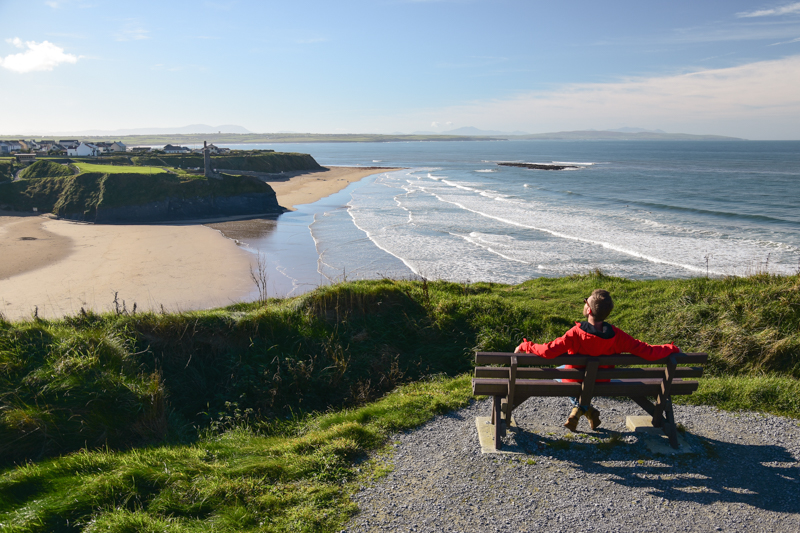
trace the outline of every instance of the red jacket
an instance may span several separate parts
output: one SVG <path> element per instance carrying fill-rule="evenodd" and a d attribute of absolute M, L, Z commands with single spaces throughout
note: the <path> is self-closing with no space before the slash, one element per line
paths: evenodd
<path fill-rule="evenodd" d="M 525 339 L 519 346 L 520 351 L 537 355 L 546 358 L 554 358 L 564 354 L 577 354 L 593 356 L 608 355 L 623 353 L 629 353 L 647 360 L 657 360 L 681 350 L 673 344 L 657 345 L 650 345 L 640 341 L 612 325 L 604 323 L 603 331 L 596 331 L 594 327 L 587 322 L 580 323 L 576 321 L 576 325 L 560 337 L 546 344 L 535 344 Z M 601 366 L 601 368 L 612 368 L 609 366 Z M 567 368 L 574 368 L 568 364 Z"/>

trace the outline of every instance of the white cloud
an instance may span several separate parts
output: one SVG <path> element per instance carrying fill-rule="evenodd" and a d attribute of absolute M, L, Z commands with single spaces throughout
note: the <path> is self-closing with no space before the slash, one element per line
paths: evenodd
<path fill-rule="evenodd" d="M 664 130 L 688 133 L 708 133 L 764 139 L 800 138 L 800 55 L 777 60 L 757 62 L 730 68 L 698 71 L 684 74 L 645 78 L 633 78 L 610 83 L 591 83 L 566 85 L 553 90 L 524 93 L 512 99 L 484 101 L 441 109 L 429 109 L 419 114 L 450 115 L 459 123 L 481 127 L 496 124 L 506 128 L 540 132 L 602 128 L 621 123 L 649 124 Z"/>
<path fill-rule="evenodd" d="M 749 18 L 771 16 L 777 16 L 789 14 L 800 14 L 800 2 L 794 2 L 796 3 L 789 4 L 776 8 L 737 13 L 736 16 L 740 18 Z"/>
<path fill-rule="evenodd" d="M 119 41 L 144 40 L 149 39 L 149 31 L 142 28 L 126 28 L 116 33 L 116 40 Z"/>
<path fill-rule="evenodd" d="M 314 37 L 312 38 L 301 39 L 297 39 L 294 41 L 298 44 L 314 44 L 318 43 L 327 42 L 328 40 L 327 38 L 321 37 Z"/>
<path fill-rule="evenodd" d="M 774 46 L 793 43 L 800 42 L 800 37 L 787 41 L 779 42 L 771 44 L 770 46 Z"/>
<path fill-rule="evenodd" d="M 137 19 L 127 19 L 121 29 L 115 33 L 115 39 L 118 41 L 126 41 L 145 40 L 150 38 L 149 34 L 150 32 L 142 27 Z"/>
<path fill-rule="evenodd" d="M 28 48 L 24 52 L 9 55 L 4 58 L 0 58 L 0 66 L 13 71 L 21 73 L 25 73 L 35 71 L 48 71 L 52 70 L 61 63 L 77 63 L 78 57 L 74 55 L 65 53 L 63 49 L 47 41 L 37 43 L 34 41 L 27 41 L 23 43 L 19 38 L 5 40 L 20 49 Z"/>

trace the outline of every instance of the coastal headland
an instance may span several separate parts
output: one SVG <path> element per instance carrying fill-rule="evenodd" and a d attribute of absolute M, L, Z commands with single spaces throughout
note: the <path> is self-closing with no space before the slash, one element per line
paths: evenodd
<path fill-rule="evenodd" d="M 203 220 L 138 224 L 93 224 L 26 212 L 0 211 L 0 254 L 4 259 L 0 264 L 0 312 L 9 320 L 25 320 L 35 315 L 51 318 L 79 313 L 81 308 L 101 312 L 124 306 L 130 312 L 135 302 L 138 310 L 160 310 L 162 305 L 168 311 L 199 309 L 226 305 L 251 298 L 255 288 L 250 277 L 250 268 L 254 255 L 223 236 L 220 231 L 202 225 Z M 298 171 L 261 175 L 261 180 L 272 188 L 281 207 L 290 211 L 296 205 L 311 203 L 336 192 L 353 182 L 387 169 L 371 167 L 320 167 L 314 171 Z M 220 221 L 241 217 L 216 217 Z"/>

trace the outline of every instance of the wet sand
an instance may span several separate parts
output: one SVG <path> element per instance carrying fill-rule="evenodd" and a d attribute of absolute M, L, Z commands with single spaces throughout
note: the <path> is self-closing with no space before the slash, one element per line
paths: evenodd
<path fill-rule="evenodd" d="M 54 318 L 78 313 L 82 307 L 100 312 L 114 310 L 114 297 L 130 311 L 135 302 L 138 310 L 160 310 L 162 305 L 168 311 L 205 309 L 253 299 L 258 295 L 249 273 L 256 256 L 237 245 L 234 240 L 224 237 L 220 231 L 231 225 L 232 233 L 253 231 L 261 235 L 276 223 L 274 217 L 218 223 L 186 223 L 123 225 L 97 225 L 55 219 L 51 216 L 0 212 L 0 312 L 9 320 L 31 319 L 35 309 L 41 318 Z M 333 167 L 320 172 L 262 176 L 275 190 L 280 204 L 288 209 L 323 198 L 366 176 L 391 169 L 357 167 Z"/>

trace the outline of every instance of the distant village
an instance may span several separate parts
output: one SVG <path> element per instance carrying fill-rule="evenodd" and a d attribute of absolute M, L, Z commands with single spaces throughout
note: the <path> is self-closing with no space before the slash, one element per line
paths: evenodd
<path fill-rule="evenodd" d="M 179 154 L 202 153 L 204 148 L 193 149 L 183 146 L 176 146 L 169 144 L 160 149 L 149 147 L 135 147 L 129 148 L 121 142 L 105 142 L 87 143 L 69 138 L 68 140 L 22 140 L 0 141 L 0 155 L 16 155 L 19 162 L 31 162 L 38 156 L 53 156 L 64 155 L 72 157 L 96 157 L 106 154 L 121 152 L 144 153 L 154 151 L 169 154 Z M 229 148 L 218 148 L 212 144 L 207 146 L 211 154 L 216 154 L 228 152 Z"/>

